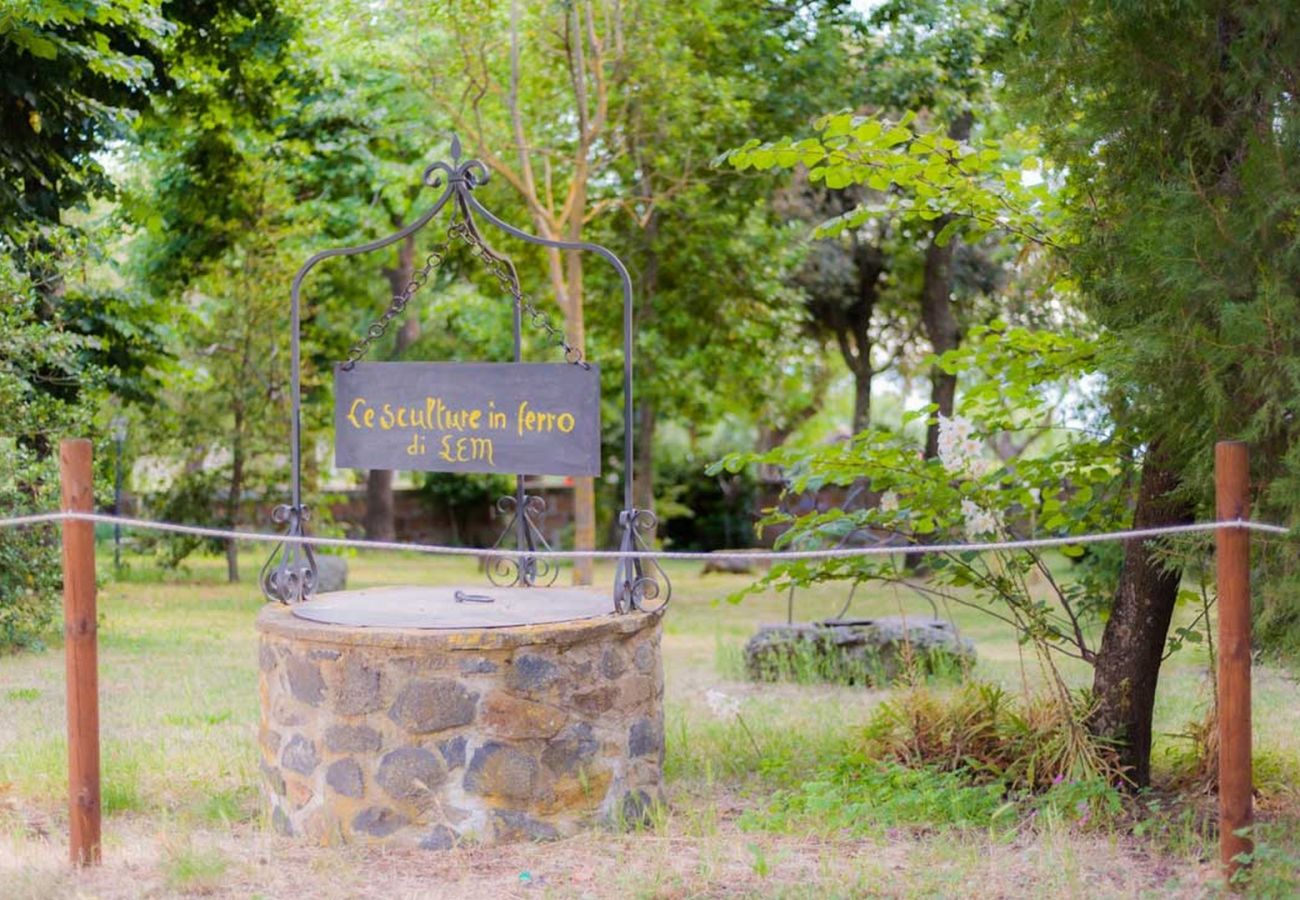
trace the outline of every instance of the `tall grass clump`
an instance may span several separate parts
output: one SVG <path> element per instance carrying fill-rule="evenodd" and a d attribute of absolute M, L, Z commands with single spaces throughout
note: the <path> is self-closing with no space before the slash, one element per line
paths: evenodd
<path fill-rule="evenodd" d="M 747 827 L 785 831 L 805 828 L 819 832 L 847 831 L 856 834 L 897 827 L 1011 830 L 1034 819 L 1085 827 L 1114 822 L 1125 808 L 1116 784 L 1124 778 L 1114 749 L 1090 735 L 1085 725 L 1093 707 L 1085 693 L 1017 695 L 988 683 L 971 683 L 941 694 L 923 683 L 900 687 L 896 696 L 880 705 L 857 738 L 845 744 L 836 763 L 821 766 L 794 788 L 777 792 L 766 809 L 748 815 Z"/>
<path fill-rule="evenodd" d="M 948 772 L 963 772 L 974 781 L 997 781 L 1010 789 L 1039 790 L 1067 781 L 1103 780 L 1116 784 L 1124 778 L 1112 748 L 1089 733 L 1086 723 L 1094 708 L 1086 692 L 1046 692 L 1015 697 L 997 684 L 969 683 L 942 695 L 923 684 L 907 687 L 878 707 L 864 732 L 864 752 L 867 757 Z"/>

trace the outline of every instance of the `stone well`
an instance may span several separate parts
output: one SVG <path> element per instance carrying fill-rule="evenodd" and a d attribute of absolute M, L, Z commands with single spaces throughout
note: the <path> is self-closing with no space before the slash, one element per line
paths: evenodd
<path fill-rule="evenodd" d="M 663 760 L 661 617 L 653 613 L 609 614 L 610 598 L 591 590 L 537 588 L 487 589 L 493 600 L 444 589 L 395 588 L 337 593 L 296 606 L 268 605 L 259 615 L 262 773 L 272 821 L 277 830 L 323 843 L 362 842 L 440 849 L 462 842 L 486 843 L 559 838 L 589 826 L 642 820 L 660 796 Z"/>

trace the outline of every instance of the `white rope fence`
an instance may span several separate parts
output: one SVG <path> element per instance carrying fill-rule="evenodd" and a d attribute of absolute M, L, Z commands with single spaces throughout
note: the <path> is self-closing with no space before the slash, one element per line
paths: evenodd
<path fill-rule="evenodd" d="M 0 518 L 0 528 L 28 526 L 65 521 L 82 521 L 209 538 L 370 550 L 410 551 L 434 555 L 471 556 L 478 558 L 515 558 L 522 554 L 539 559 L 642 559 L 700 561 L 725 559 L 746 560 L 818 560 L 891 555 L 910 552 L 939 553 L 985 552 L 1062 547 L 1120 540 L 1148 539 L 1161 536 L 1213 532 L 1225 527 L 1276 535 L 1291 535 L 1293 530 L 1279 525 L 1240 519 L 1067 536 L 994 541 L 981 543 L 953 543 L 864 546 L 809 550 L 770 551 L 764 550 L 730 550 L 699 552 L 663 551 L 571 550 L 527 551 L 307 536 L 295 536 L 215 528 L 96 513 L 61 511 Z"/>

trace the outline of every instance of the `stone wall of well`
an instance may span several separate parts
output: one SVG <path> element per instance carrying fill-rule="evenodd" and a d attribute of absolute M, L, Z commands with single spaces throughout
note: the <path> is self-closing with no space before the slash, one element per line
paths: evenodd
<path fill-rule="evenodd" d="M 660 797 L 663 761 L 662 673 L 659 617 L 642 613 L 545 625 L 473 630 L 432 630 L 360 628 L 316 624 L 295 618 L 287 607 L 269 605 L 259 614 L 262 772 L 272 823 L 278 831 L 324 843 L 359 841 L 439 849 L 464 841 L 482 843 L 560 838 L 588 826 L 642 820 Z"/>

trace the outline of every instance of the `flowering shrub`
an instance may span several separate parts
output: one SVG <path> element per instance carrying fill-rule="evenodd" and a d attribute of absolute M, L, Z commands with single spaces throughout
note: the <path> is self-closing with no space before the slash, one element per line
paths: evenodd
<path fill-rule="evenodd" d="M 807 449 L 782 448 L 765 454 L 732 454 L 713 467 L 735 471 L 756 462 L 782 466 L 790 495 L 833 485 L 866 488 L 879 502 L 800 515 L 771 509 L 759 526 L 784 526 L 777 548 L 853 546 L 900 538 L 923 549 L 928 543 L 1067 536 L 1114 529 L 1124 520 L 1133 451 L 1125 436 L 1104 425 L 1075 386 L 1091 378 L 1097 344 L 1058 334 L 994 325 L 972 331 L 965 346 L 935 360 L 945 370 L 965 376 L 958 414 L 948 419 L 929 407 L 906 415 L 902 431 L 872 428 L 841 444 Z M 760 590 L 839 580 L 903 584 L 928 598 L 975 606 L 1015 627 L 1024 640 L 1043 653 L 1058 652 L 1090 662 L 1095 658 L 1089 628 L 1112 595 L 1115 551 L 1090 552 L 1081 546 L 1065 546 L 1063 553 L 1077 561 L 1065 578 L 1053 569 L 1043 550 L 963 550 L 926 553 L 924 580 L 903 554 L 777 562 L 761 580 L 731 599 Z M 926 458 L 909 428 L 921 422 L 938 424 L 938 457 Z"/>

